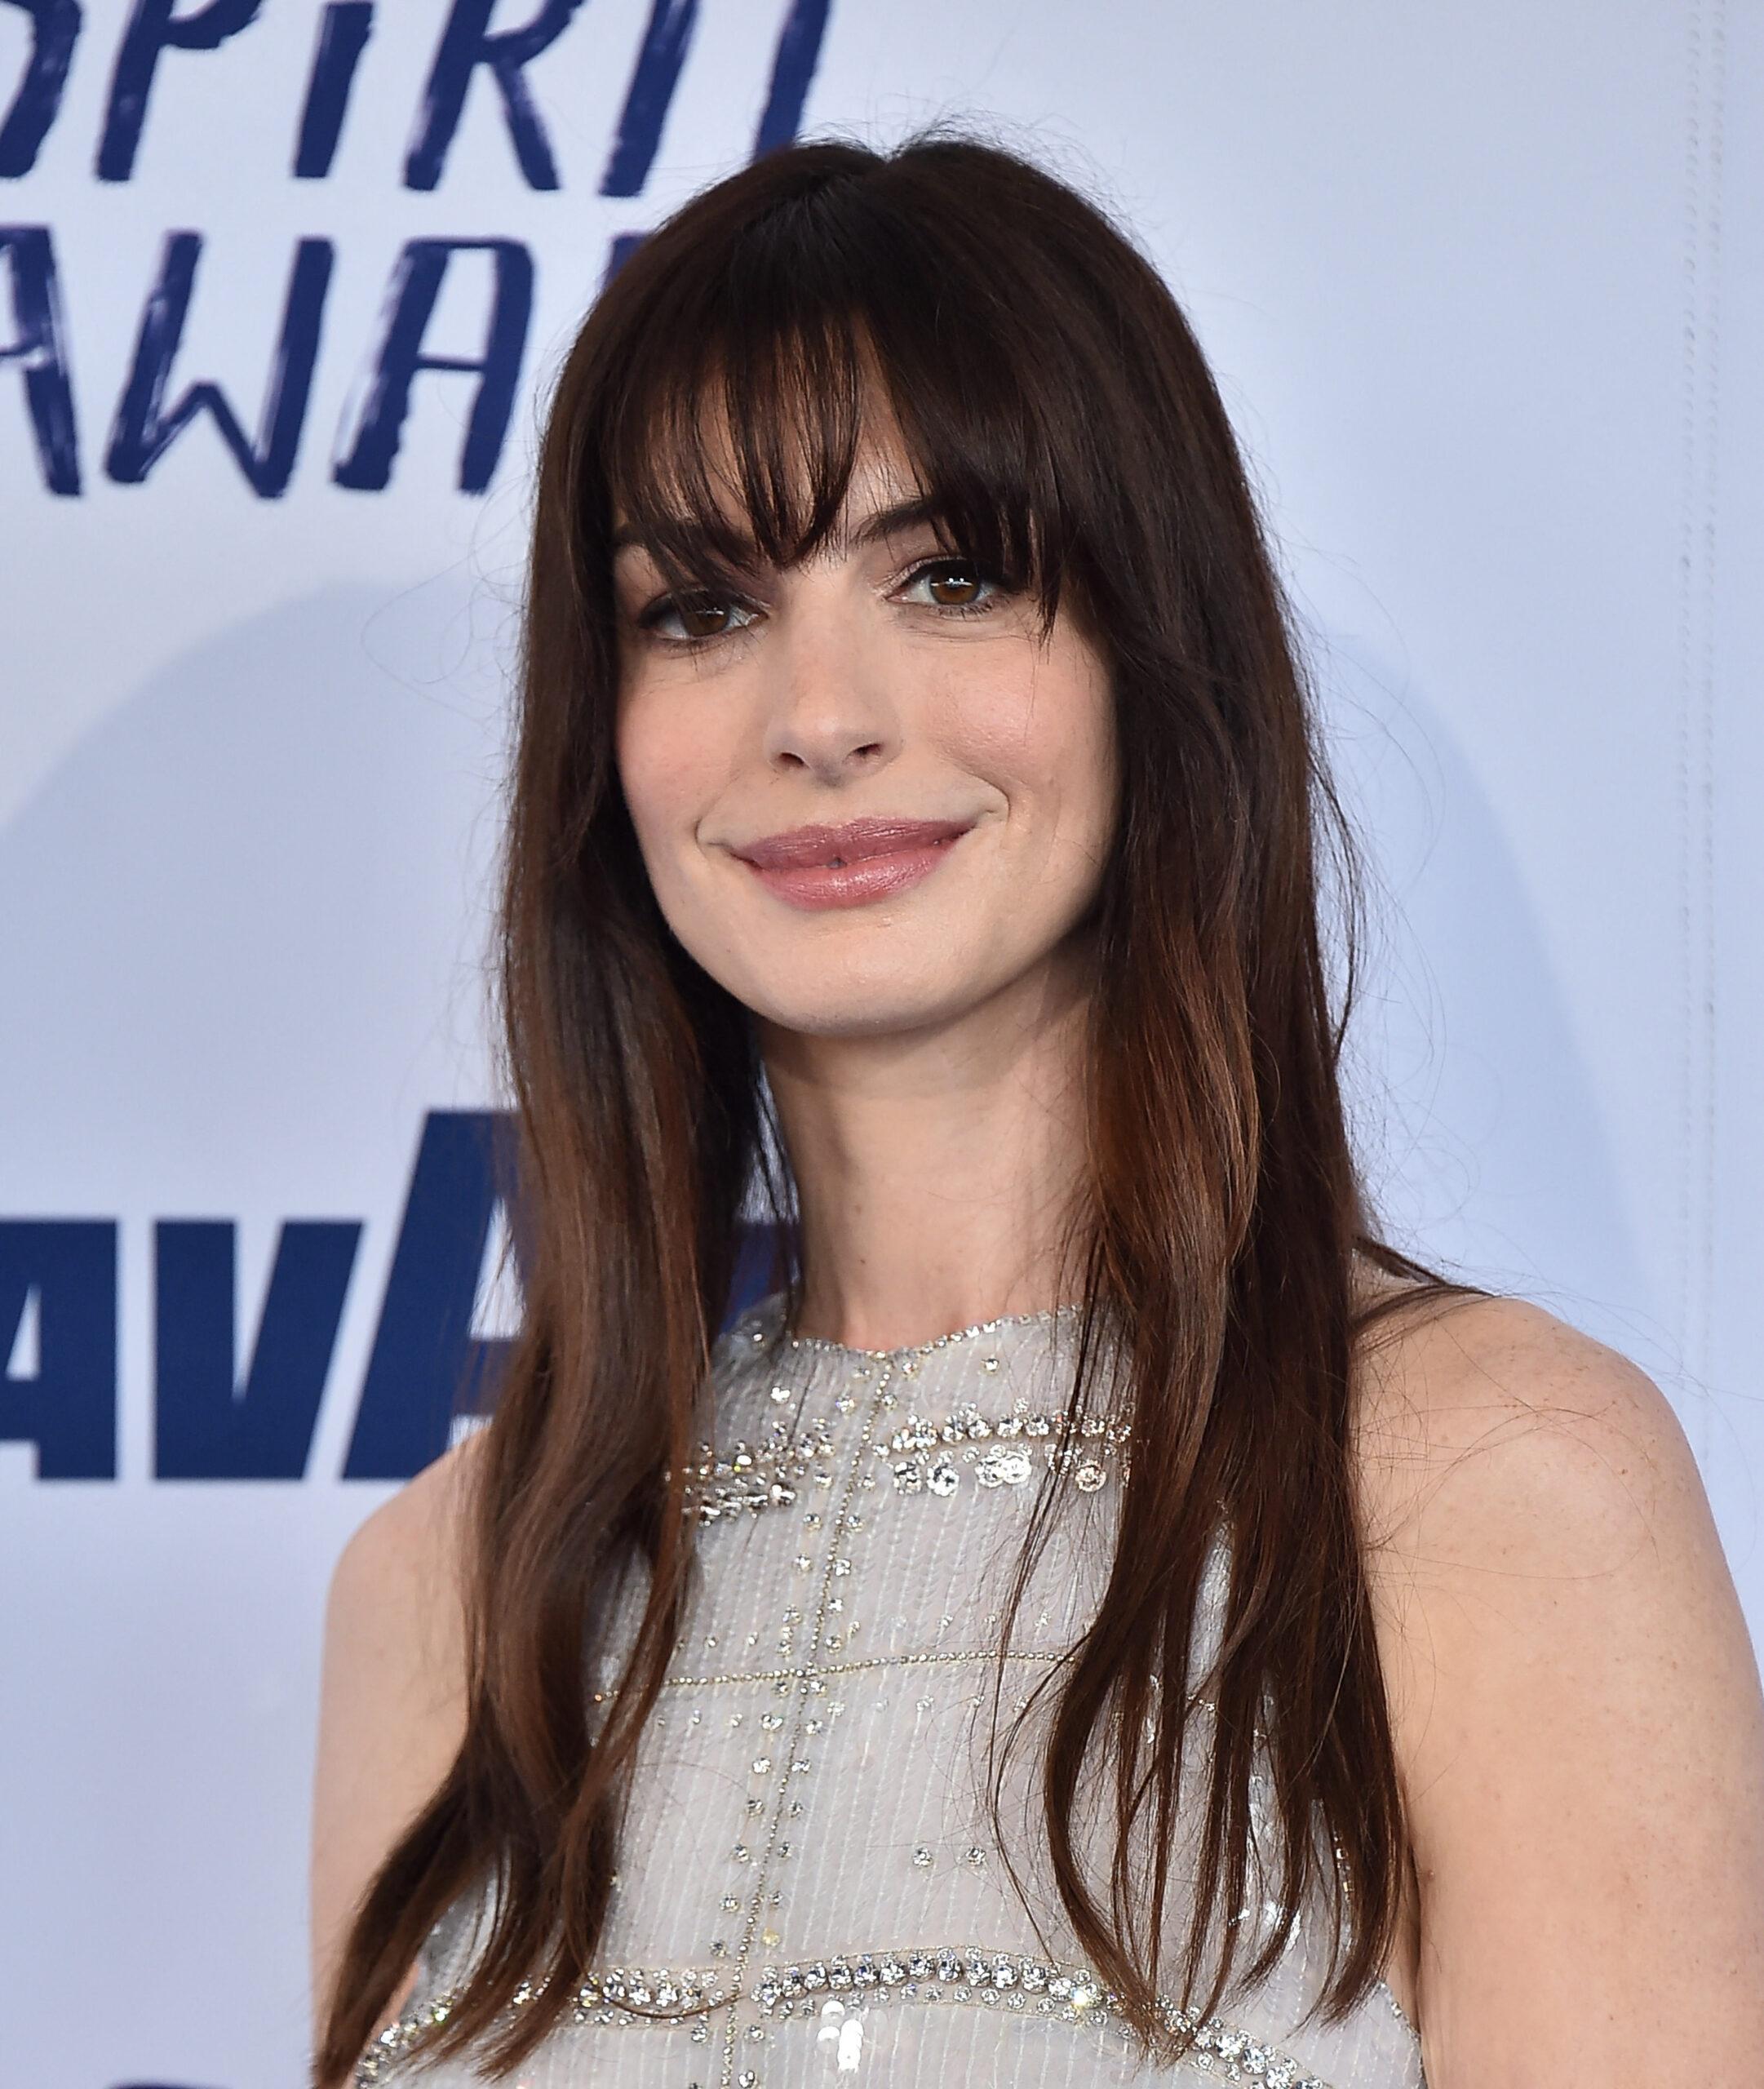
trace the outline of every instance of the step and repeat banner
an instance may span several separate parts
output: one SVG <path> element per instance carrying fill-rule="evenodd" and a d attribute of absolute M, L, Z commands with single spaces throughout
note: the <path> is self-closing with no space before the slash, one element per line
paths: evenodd
<path fill-rule="evenodd" d="M 1638 1359 L 1669 1392 L 1700 1460 L 1754 1632 L 1764 1638 L 1759 1328 L 1764 734 L 1759 689 L 1764 340 L 1764 21 L 1755 0 L 1500 0 L 1443 13 L 1391 0 L 1074 6 L 1041 0 L 0 0 L 0 2083 L 24 2089 L 291 2089 L 307 2054 L 306 1847 L 322 1603 L 335 1557 L 360 1519 L 444 1447 L 460 1374 L 493 1366 L 520 1309 L 502 1280 L 486 942 L 530 477 L 546 393 L 580 317 L 622 257 L 680 199 L 778 141 L 820 132 L 887 141 L 944 117 L 1032 153 L 1134 225 L 1194 317 L 1253 463 L 1321 687 L 1336 770 L 1377 872 L 1377 915 L 1353 1081 L 1367 1164 L 1395 1233 L 1429 1256 L 1536 1298 Z"/>

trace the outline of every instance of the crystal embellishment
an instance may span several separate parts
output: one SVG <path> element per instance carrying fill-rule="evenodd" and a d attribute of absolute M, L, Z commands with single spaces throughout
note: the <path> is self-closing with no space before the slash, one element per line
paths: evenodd
<path fill-rule="evenodd" d="M 685 1496 L 688 1515 L 707 1524 L 733 1515 L 794 1505 L 802 1488 L 830 1469 L 839 1449 L 827 1423 L 815 1418 L 793 1432 L 783 1421 L 774 1422 L 757 1443 L 739 1442 L 721 1452 L 708 1443 L 700 1445 L 698 1461 L 686 1469 Z"/>
<path fill-rule="evenodd" d="M 737 2089 L 750 2054 L 771 2089 L 824 2067 L 815 2045 L 832 2011 L 847 2024 L 872 2007 L 932 2006 L 1056 2023 L 1119 2043 L 1128 2029 L 1118 1998 L 1092 1968 L 968 1942 L 782 1958 L 782 1944 L 859 1942 L 826 1928 L 837 1911 L 818 1905 L 818 1852 L 871 1758 L 871 1713 L 894 1722 L 914 1779 L 942 1776 L 966 1673 L 951 1668 L 949 1688 L 922 1696 L 934 1664 L 986 1659 L 971 1643 L 1000 1621 L 975 1584 L 905 1570 L 965 1554 L 964 1516 L 893 1496 L 931 1497 L 1009 1511 L 1050 1478 L 1088 1496 L 1127 1478 L 1128 1429 L 1087 1413 L 1069 1419 L 1062 1393 L 1021 1373 L 1010 1320 L 961 1332 L 911 1351 L 857 1352 L 809 1339 L 776 1345 L 776 1312 L 736 1330 L 711 1413 L 740 1417 L 689 1448 L 681 1479 L 691 1518 L 740 1528 L 703 1551 L 709 1603 L 683 1615 L 671 1671 L 705 1649 L 718 1673 L 672 1673 L 657 1724 L 674 1728 L 662 1754 L 712 1772 L 711 1782 L 658 1787 L 656 1804 L 691 1807 L 691 1881 L 705 1896 L 698 1966 L 601 1967 L 562 1997 L 552 2073 L 580 2081 L 620 2070 L 602 2036 L 655 2044 L 640 2071 Z M 1210 2018 L 1203 2024 L 1159 2005 L 1188 2079 L 1325 2089 L 1292 2053 L 1262 2042 L 1250 2026 Z M 357 2063 L 357 2089 L 411 2067 L 410 2089 L 420 2089 L 437 2029 L 457 2023 L 461 1975 L 437 1971 Z M 998 1865 L 995 1850 L 928 1832 L 907 1814 L 895 1858 L 898 1884 L 924 1902 L 968 1902 Z M 652 1925 L 641 1882 L 620 1901 L 629 1934 Z M 597 1706 L 615 1694 L 610 1652 L 590 1679 Z M 516 2022 L 534 2000 L 530 1983 L 508 2005 Z M 1057 1629 L 1048 1595 L 1037 1630 Z M 1039 1648 L 1014 1659 L 1053 1660 L 1057 1650 Z"/>
<path fill-rule="evenodd" d="M 1089 1970 L 1033 1956 L 946 1945 L 874 1951 L 822 1959 L 765 1964 L 739 1992 L 712 1970 L 610 1967 L 584 1983 L 571 1998 L 570 2020 L 577 2025 L 676 2025 L 742 1999 L 769 2022 L 818 2021 L 823 1995 L 861 1993 L 868 2003 L 977 2005 L 1097 2029 L 1115 2023 L 1119 1997 Z M 1164 1998 L 1158 2008 L 1166 2029 L 1189 2041 L 1190 2065 L 1226 2081 L 1252 2081 L 1269 2089 L 1330 2089 L 1327 2082 L 1305 2071 L 1296 2059 L 1217 2016 L 1200 2023 Z M 368 2089 L 389 2078 L 429 2029 L 444 2024 L 459 1996 L 447 1989 L 388 2027 L 357 2065 L 353 2089 Z M 525 1985 L 510 2007 L 517 2011 L 534 1998 Z"/>
<path fill-rule="evenodd" d="M 1032 1476 L 1033 1463 L 1027 1452 L 1020 1448 L 993 1447 L 976 1461 L 975 1477 L 982 1486 L 991 1488 L 1001 1485 L 1021 1486 Z"/>
<path fill-rule="evenodd" d="M 941 1421 L 913 1413 L 871 1445 L 871 1454 L 887 1466 L 896 1492 L 911 1495 L 927 1491 L 946 1499 L 959 1492 L 964 1464 L 983 1490 L 1022 1488 L 1034 1478 L 1038 1465 L 1070 1476 L 1080 1492 L 1094 1493 L 1108 1483 L 1111 1456 L 1118 1460 L 1121 1477 L 1127 1477 L 1131 1425 L 1082 1417 L 1075 1423 L 1066 1414 L 1015 1410 L 1008 1414 L 988 1416 L 966 1402 Z"/>

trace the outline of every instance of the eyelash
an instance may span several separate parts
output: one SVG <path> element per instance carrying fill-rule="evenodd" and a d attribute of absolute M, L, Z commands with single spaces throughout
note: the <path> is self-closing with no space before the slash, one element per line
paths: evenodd
<path fill-rule="evenodd" d="M 639 614 L 635 622 L 658 644 L 682 653 L 703 650 L 738 634 L 746 625 L 698 638 L 662 637 L 656 628 L 662 619 L 680 607 L 684 597 L 671 593 L 660 597 Z M 895 586 L 906 587 L 928 572 L 951 567 L 970 571 L 981 583 L 998 592 L 1009 592 L 1004 577 L 973 559 L 946 555 L 922 560 L 909 569 Z M 995 593 L 978 601 L 964 604 L 931 604 L 927 605 L 947 616 L 973 616 L 992 613 L 998 606 Z M 719 606 L 752 607 L 745 597 L 701 590 L 701 598 Z"/>

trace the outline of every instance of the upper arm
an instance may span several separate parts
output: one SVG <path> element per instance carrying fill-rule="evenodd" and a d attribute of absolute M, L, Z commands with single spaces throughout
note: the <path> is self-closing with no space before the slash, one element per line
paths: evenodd
<path fill-rule="evenodd" d="M 1536 1307 L 1493 1300 L 1455 1309 L 1391 1346 L 1373 1377 L 1367 1451 L 1374 1598 L 1420 1887 L 1419 2003 L 1429 2089 L 1514 2089 L 1553 2078 L 1668 2085 L 1752 2078 L 1764 2052 L 1764 1703 L 1755 1657 L 1692 1453 L 1665 1398 L 1634 1365 Z"/>
<path fill-rule="evenodd" d="M 332 1577 L 326 1611 L 311 1844 L 310 1907 L 312 1998 L 315 2018 L 321 2018 L 357 1901 L 391 1849 L 447 1774 L 464 1731 L 465 1644 L 460 1583 L 467 1479 L 477 1439 L 468 1438 L 373 1512 L 346 1544 Z M 414 1967 L 394 2000 L 401 2007 L 414 1978 Z"/>

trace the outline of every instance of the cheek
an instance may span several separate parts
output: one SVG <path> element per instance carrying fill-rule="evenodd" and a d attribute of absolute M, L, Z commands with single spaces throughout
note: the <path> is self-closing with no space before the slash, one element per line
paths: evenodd
<path fill-rule="evenodd" d="M 621 787 L 633 824 L 646 856 L 665 854 L 671 839 L 693 820 L 698 782 L 694 766 L 705 758 L 702 738 L 681 729 L 678 711 L 640 692 L 621 700 L 615 731 L 615 756 Z"/>
<path fill-rule="evenodd" d="M 952 707 L 969 764 L 1007 791 L 1053 814 L 1062 832 L 1106 827 L 1111 820 L 1116 791 L 1116 740 L 1111 685 L 1106 667 L 1088 649 L 1070 639 L 1046 655 L 1030 654 L 982 686 L 970 683 Z"/>
<path fill-rule="evenodd" d="M 1107 665 L 1088 645 L 1069 636 L 1064 654 L 1059 713 L 1062 725 L 1058 758 L 1073 811 L 1087 829 L 1105 836 L 1114 823 L 1119 778 L 1117 730 L 1111 673 Z"/>

